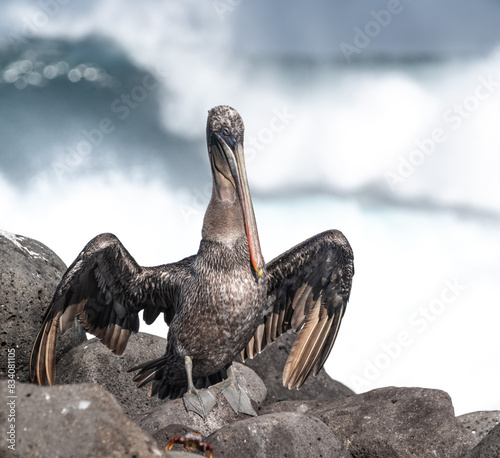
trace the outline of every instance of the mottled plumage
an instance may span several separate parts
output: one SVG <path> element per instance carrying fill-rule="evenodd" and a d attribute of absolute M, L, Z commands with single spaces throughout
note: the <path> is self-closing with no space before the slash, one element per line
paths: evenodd
<path fill-rule="evenodd" d="M 224 105 L 210 110 L 207 125 L 207 141 L 213 177 L 213 193 L 205 216 L 199 253 L 175 263 L 152 267 L 140 267 L 113 234 L 102 234 L 90 241 L 67 271 L 57 288 L 33 347 L 30 363 L 31 380 L 40 384 L 55 382 L 55 348 L 57 331 L 65 332 L 76 318 L 117 355 L 123 352 L 131 333 L 139 330 L 138 313 L 143 309 L 145 322 L 150 325 L 162 312 L 169 327 L 165 355 L 131 370 L 140 370 L 134 379 L 140 387 L 152 381 L 151 394 L 172 399 L 184 395 L 186 407 L 205 416 L 213 401 L 196 389 L 218 384 L 237 412 L 254 412 L 237 388 L 230 396 L 229 381 L 221 382 L 228 372 L 233 383 L 231 364 L 237 355 L 252 358 L 290 328 L 299 333 L 284 369 L 284 384 L 290 388 L 301 386 L 311 372 L 317 374 L 331 351 L 348 300 L 354 271 L 352 249 L 340 231 L 328 231 L 317 235 L 296 246 L 265 265 L 261 252 L 243 159 L 243 123 L 237 111 Z"/>

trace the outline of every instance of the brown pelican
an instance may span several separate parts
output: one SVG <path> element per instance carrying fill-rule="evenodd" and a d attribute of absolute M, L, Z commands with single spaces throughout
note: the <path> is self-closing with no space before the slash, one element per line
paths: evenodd
<path fill-rule="evenodd" d="M 141 267 L 113 234 L 101 234 L 91 240 L 68 269 L 57 288 L 33 347 L 30 362 L 31 382 L 53 385 L 55 378 L 55 349 L 58 330 L 62 333 L 69 329 L 76 318 L 116 355 L 123 354 L 131 333 L 139 330 L 138 312 L 144 310 L 144 321 L 150 325 L 162 312 L 169 329 L 165 355 L 130 370 L 140 370 L 134 379 L 140 387 L 152 381 L 151 395 L 172 399 L 183 397 L 186 409 L 205 417 L 216 402 L 214 395 L 221 391 L 235 411 L 255 415 L 248 396 L 238 386 L 231 366 L 235 357 L 252 358 L 290 328 L 299 333 L 284 367 L 283 382 L 289 389 L 300 388 L 312 371 L 315 376 L 323 366 L 333 346 L 349 297 L 354 270 L 352 249 L 341 232 L 332 230 L 321 233 L 303 242 L 266 264 L 262 256 L 244 162 L 243 149 L 244 124 L 238 112 L 229 106 L 219 106 L 209 111 L 207 126 L 207 141 L 213 179 L 213 192 L 203 221 L 202 238 L 198 253 L 175 263 L 152 267 Z"/>

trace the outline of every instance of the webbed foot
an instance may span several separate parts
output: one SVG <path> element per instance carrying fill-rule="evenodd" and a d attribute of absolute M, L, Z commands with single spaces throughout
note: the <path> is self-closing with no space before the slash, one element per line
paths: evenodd
<path fill-rule="evenodd" d="M 183 397 L 184 405 L 187 411 L 191 411 L 197 414 L 206 420 L 208 415 L 211 410 L 217 403 L 216 399 L 211 392 L 207 389 L 193 389 L 185 393 Z"/>
<path fill-rule="evenodd" d="M 185 356 L 185 366 L 188 384 L 188 389 L 183 397 L 184 405 L 187 411 L 191 411 L 197 414 L 206 420 L 209 413 L 217 402 L 215 396 L 207 389 L 196 389 L 193 382 L 192 375 L 192 360 L 189 356 Z"/>
<path fill-rule="evenodd" d="M 253 416 L 257 416 L 257 414 L 253 408 L 250 399 L 247 394 L 239 385 L 235 376 L 232 364 L 227 371 L 228 375 L 227 379 L 213 386 L 215 388 L 222 393 L 225 398 L 237 414 L 242 413 Z"/>
<path fill-rule="evenodd" d="M 245 391 L 241 389 L 237 381 L 232 364 L 227 370 L 227 379 L 212 386 L 208 389 L 196 389 L 193 382 L 192 375 L 192 361 L 189 356 L 185 356 L 185 366 L 188 382 L 188 389 L 183 398 L 184 404 L 187 411 L 191 411 L 197 414 L 206 420 L 209 413 L 217 402 L 215 397 L 218 393 L 222 394 L 236 413 L 242 413 L 253 416 L 258 416 L 253 408 L 250 399 Z"/>

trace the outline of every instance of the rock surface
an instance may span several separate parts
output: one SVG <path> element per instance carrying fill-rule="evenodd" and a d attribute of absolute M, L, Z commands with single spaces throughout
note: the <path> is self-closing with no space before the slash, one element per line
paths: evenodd
<path fill-rule="evenodd" d="M 500 424 L 496 425 L 484 438 L 467 456 L 467 458 L 500 458 Z"/>
<path fill-rule="evenodd" d="M 497 425 L 500 423 L 500 411 L 479 411 L 462 415 L 457 417 L 457 420 L 472 433 L 478 443 Z"/>
<path fill-rule="evenodd" d="M 206 422 L 198 415 L 192 412 L 186 412 L 182 398 L 165 402 L 151 411 L 134 417 L 134 421 L 142 428 L 154 437 L 161 430 L 173 424 L 180 424 L 185 426 L 192 431 L 200 432 L 203 436 L 207 436 L 222 427 L 230 423 L 251 417 L 245 414 L 236 414 L 223 396 L 221 393 L 217 398 L 218 403 L 209 414 Z M 257 409 L 259 404 L 264 400 L 266 391 L 263 383 L 250 369 L 243 365 L 238 363 L 234 363 L 235 373 L 239 384 L 247 393 L 252 402 L 254 409 Z"/>
<path fill-rule="evenodd" d="M 316 377 L 310 376 L 300 390 L 290 390 L 282 385 L 282 375 L 286 360 L 294 342 L 296 337 L 295 332 L 288 332 L 280 337 L 277 341 L 269 346 L 260 354 L 253 359 L 246 360 L 245 364 L 256 372 L 263 381 L 267 388 L 268 394 L 264 405 L 272 404 L 279 401 L 288 400 L 330 400 L 336 398 L 354 394 L 354 392 L 344 385 L 334 380 L 322 369 Z"/>
<path fill-rule="evenodd" d="M 270 414 L 286 412 L 292 412 L 314 416 L 316 410 L 320 410 L 325 407 L 325 401 L 307 400 L 301 401 L 290 400 L 286 401 L 282 401 L 264 406 L 259 410 L 259 415 L 263 415 Z"/>
<path fill-rule="evenodd" d="M 185 454 L 183 451 L 166 451 L 164 456 L 167 458 L 190 458 L 190 456 Z M 207 454 L 206 456 L 208 457 L 209 455 Z M 198 456 L 200 456 L 199 453 Z M 192 455 L 195 456 L 197 455 Z"/>
<path fill-rule="evenodd" d="M 423 456 L 460 457 L 474 446 L 475 442 L 472 434 L 455 419 L 450 397 L 442 391 L 417 388 L 398 388 L 390 387 L 375 390 L 362 394 L 334 400 L 330 402 L 318 401 L 285 401 L 264 407 L 260 413 L 294 412 L 317 417 L 327 424 L 355 457 L 418 457 Z"/>
<path fill-rule="evenodd" d="M 0 333 L 0 379 L 7 377 L 7 349 L 15 349 L 16 380 L 23 382 L 29 381 L 29 372 L 28 368 L 30 352 L 35 338 L 40 328 L 43 316 L 51 300 L 57 285 L 66 269 L 61 259 L 47 247 L 39 242 L 28 238 L 0 231 L 0 321 L 2 325 Z M 57 359 L 71 348 L 86 340 L 86 334 L 78 323 L 73 328 L 66 332 L 64 336 L 58 336 Z"/>
<path fill-rule="evenodd" d="M 355 457 L 373 457 L 394 458 L 436 456 L 442 458 L 455 458 L 463 456 L 476 444 L 471 433 L 456 420 L 451 400 L 448 394 L 439 390 L 416 388 L 403 388 L 387 387 L 325 403 L 323 407 L 313 409 L 308 413 L 316 416 L 327 424 Z"/>
<path fill-rule="evenodd" d="M 17 456 L 36 457 L 156 457 L 165 456 L 164 452 L 150 436 L 143 431 L 127 417 L 111 395 L 97 385 L 73 385 L 49 387 L 40 387 L 33 385 L 16 383 L 16 391 L 15 452 Z M 0 456 L 8 456 L 8 442 L 3 439 L 0 443 Z M 5 409 L 2 409 L 0 421 L 2 431 L 6 430 L 6 420 Z M 0 385 L 3 400 L 7 395 L 7 382 L 3 381 Z"/>
<path fill-rule="evenodd" d="M 318 419 L 295 413 L 286 413 L 265 415 L 233 423 L 220 429 L 205 440 L 217 451 L 217 457 L 230 457 L 245 456 L 259 458 L 276 458 L 280 457 L 295 458 L 309 457 L 322 458 L 350 458 L 351 454 L 347 452 L 341 442 L 332 434 L 330 429 Z"/>
<path fill-rule="evenodd" d="M 138 388 L 132 379 L 135 374 L 126 372 L 134 366 L 159 357 L 165 353 L 166 339 L 145 333 L 131 334 L 126 351 L 120 356 L 116 356 L 96 338 L 91 339 L 74 348 L 61 358 L 56 367 L 56 384 L 86 383 L 96 383 L 112 393 L 126 414 L 132 417 L 150 410 L 163 403 L 158 398 L 149 396 L 149 386 Z"/>

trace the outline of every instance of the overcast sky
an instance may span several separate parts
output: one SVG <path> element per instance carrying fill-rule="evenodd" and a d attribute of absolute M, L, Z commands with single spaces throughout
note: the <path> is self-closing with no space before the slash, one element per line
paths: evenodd
<path fill-rule="evenodd" d="M 251 53 L 276 52 L 329 55 L 339 53 L 339 45 L 343 42 L 352 44 L 356 34 L 355 27 L 364 31 L 369 23 L 379 17 L 380 31 L 374 26 L 370 53 L 394 52 L 435 53 L 466 53 L 487 52 L 500 43 L 500 2 L 493 0 L 404 0 L 338 1 L 320 0 L 309 2 L 278 0 L 271 2 L 257 1 L 244 1 L 232 12 L 226 12 L 223 19 L 228 20 L 230 14 L 234 14 L 235 36 L 240 38 L 238 46 Z M 380 10 L 392 10 L 394 14 L 380 14 Z M 251 34 L 252 40 L 244 39 Z M 254 33 L 255 28 L 259 28 L 259 33 Z"/>

